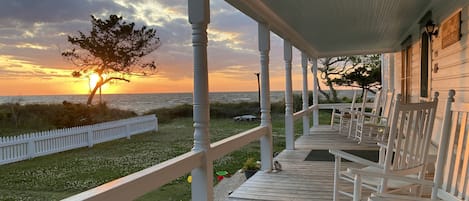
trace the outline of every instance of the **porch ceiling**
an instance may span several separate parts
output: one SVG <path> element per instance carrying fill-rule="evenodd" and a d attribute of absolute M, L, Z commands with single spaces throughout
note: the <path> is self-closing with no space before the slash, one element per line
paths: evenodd
<path fill-rule="evenodd" d="M 283 38 L 290 40 L 295 46 L 311 56 L 320 57 L 390 52 L 398 50 L 402 41 L 409 35 L 422 17 L 430 8 L 441 5 L 446 0 L 318 0 L 297 0 L 293 1 L 271 0 L 225 0 L 230 4 L 257 21 L 268 24 L 271 30 Z"/>

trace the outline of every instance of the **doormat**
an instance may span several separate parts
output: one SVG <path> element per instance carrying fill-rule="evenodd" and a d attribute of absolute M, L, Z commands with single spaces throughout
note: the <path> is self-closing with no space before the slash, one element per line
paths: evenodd
<path fill-rule="evenodd" d="M 330 154 L 328 150 L 311 150 L 311 151 L 307 156 L 304 161 L 334 161 L 334 155 Z M 377 150 L 341 150 L 343 151 L 354 155 L 371 161 L 378 162 L 379 158 L 379 151 Z M 351 162 L 347 160 L 342 158 L 342 161 L 347 162 Z"/>

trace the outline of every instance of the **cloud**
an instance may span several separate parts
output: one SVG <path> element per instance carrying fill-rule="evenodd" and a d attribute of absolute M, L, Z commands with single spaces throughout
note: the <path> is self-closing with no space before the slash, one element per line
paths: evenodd
<path fill-rule="evenodd" d="M 49 49 L 51 47 L 41 45 L 39 44 L 26 43 L 22 43 L 15 46 L 18 48 L 28 48 L 32 49 L 45 50 Z"/>
<path fill-rule="evenodd" d="M 0 9 L 0 78 L 12 78 L 17 77 L 50 79 L 69 76 L 71 70 L 76 68 L 61 57 L 61 52 L 71 46 L 67 41 L 67 35 L 76 35 L 78 31 L 87 32 L 90 28 L 90 14 L 102 18 L 114 13 L 123 16 L 124 20 L 130 22 L 135 22 L 138 26 L 145 25 L 156 29 L 163 45 L 146 59 L 155 60 L 158 66 L 157 76 L 152 76 L 147 80 L 156 79 L 175 81 L 193 79 L 193 66 L 192 29 L 187 18 L 187 1 L 163 0 L 27 0 L 16 1 L 3 0 Z M 221 75 L 242 80 L 251 80 L 254 72 L 259 72 L 259 55 L 257 45 L 257 23 L 223 1 L 211 1 L 211 20 L 208 31 L 208 57 L 210 75 Z M 272 74 L 279 74 L 283 68 L 283 41 L 272 34 L 271 68 Z"/>
<path fill-rule="evenodd" d="M 0 55 L 0 64 L 3 68 L 0 68 L 0 79 L 16 79 L 20 77 L 22 79 L 32 79 L 30 78 L 48 79 L 70 77 L 71 73 L 70 71 L 44 67 L 42 66 L 36 65 L 26 60 L 17 59 L 16 57 L 4 55 Z"/>
<path fill-rule="evenodd" d="M 19 1 L 2 1 L 2 5 L 0 8 L 0 24 L 8 23 L 8 21 L 13 22 L 30 25 L 36 23 L 52 23 L 69 21 L 74 20 L 87 20 L 92 13 L 106 13 L 126 10 L 125 8 L 111 1 L 103 0 L 89 0 L 85 1 L 67 0 L 23 0 Z"/>

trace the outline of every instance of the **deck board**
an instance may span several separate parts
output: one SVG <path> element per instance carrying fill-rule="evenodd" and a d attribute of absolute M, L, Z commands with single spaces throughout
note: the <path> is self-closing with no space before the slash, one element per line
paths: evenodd
<path fill-rule="evenodd" d="M 332 200 L 334 163 L 326 161 L 303 161 L 311 150 L 326 150 L 330 148 L 354 150 L 376 150 L 377 146 L 364 145 L 360 145 L 344 136 L 338 134 L 337 130 L 331 129 L 330 126 L 322 126 L 315 129 L 311 129 L 310 135 L 302 136 L 295 141 L 295 150 L 284 150 L 274 159 L 281 163 L 283 171 L 277 172 L 259 172 L 244 183 L 229 196 L 228 201 L 256 201 L 260 200 L 283 201 L 307 201 L 314 200 L 323 201 L 328 201 Z M 342 166 L 344 169 L 348 167 L 358 167 L 357 165 L 349 162 L 343 162 Z"/>

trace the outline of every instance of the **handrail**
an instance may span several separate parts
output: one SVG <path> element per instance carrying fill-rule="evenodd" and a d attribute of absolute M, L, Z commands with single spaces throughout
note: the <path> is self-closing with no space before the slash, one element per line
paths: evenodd
<path fill-rule="evenodd" d="M 297 120 L 302 117 L 308 114 L 313 110 L 319 107 L 319 105 L 315 104 L 317 105 L 312 105 L 306 110 L 302 110 L 297 112 L 293 114 L 293 119 L 294 121 Z"/>
<path fill-rule="evenodd" d="M 204 159 L 203 158 L 204 152 L 196 152 L 192 151 L 179 156 L 127 176 L 115 180 L 89 190 L 64 199 L 65 201 L 86 200 L 132 200 L 173 180 L 185 174 L 195 168 L 200 167 Z M 253 141 L 258 139 L 267 133 L 269 128 L 265 126 L 259 126 L 211 144 L 211 148 L 207 152 L 207 160 L 211 162 L 239 148 L 248 144 Z"/>
<path fill-rule="evenodd" d="M 248 144 L 253 141 L 258 139 L 262 136 L 266 134 L 268 130 L 268 127 L 263 126 L 260 126 L 256 127 L 246 131 L 232 136 L 221 140 L 211 144 L 211 148 L 208 155 L 209 155 L 208 158 L 213 161 L 235 150 L 239 149 L 239 148 Z"/>
<path fill-rule="evenodd" d="M 144 194 L 161 186 L 189 172 L 195 168 L 201 166 L 203 159 L 203 152 L 196 152 L 192 151 L 179 156 L 145 169 L 129 175 L 104 184 L 89 190 L 64 199 L 65 201 L 88 200 L 86 201 L 99 200 L 133 200 Z"/>
<path fill-rule="evenodd" d="M 65 199 L 66 201 L 83 200 L 132 200 L 173 180 L 189 172 L 193 169 L 201 166 L 203 161 L 204 152 L 196 152 L 192 151 L 179 156 L 127 176 L 120 178 L 84 192 L 75 195 Z M 251 129 L 221 140 L 211 144 L 211 148 L 207 152 L 207 160 L 211 162 L 256 140 L 268 133 L 268 127 L 264 126 L 259 126 Z M 298 119 L 316 109 L 328 109 L 340 105 L 349 105 L 347 104 L 318 104 L 310 106 L 308 109 L 294 113 L 294 120 Z"/>

